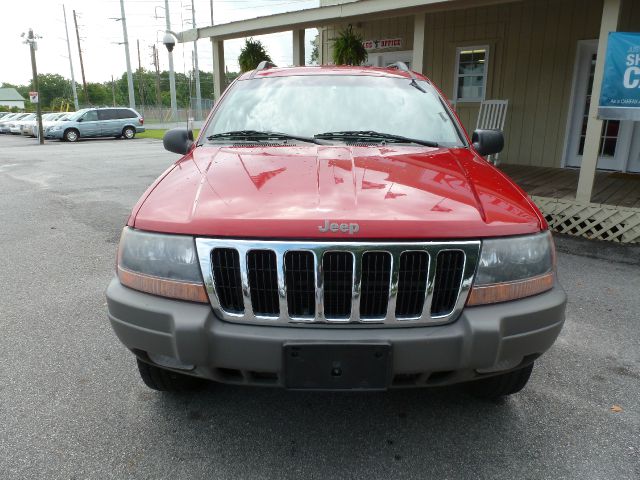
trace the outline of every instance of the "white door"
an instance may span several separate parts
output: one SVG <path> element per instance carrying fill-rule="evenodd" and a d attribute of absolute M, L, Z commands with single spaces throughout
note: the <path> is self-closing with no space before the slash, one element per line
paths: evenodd
<path fill-rule="evenodd" d="M 578 47 L 572 104 L 570 114 L 569 132 L 565 165 L 578 168 L 581 164 L 584 148 L 593 81 L 597 54 L 597 40 L 579 42 Z M 597 169 L 621 171 L 625 169 L 628 160 L 634 121 L 605 120 L 603 123 L 600 144 L 599 157 L 597 165 Z"/>

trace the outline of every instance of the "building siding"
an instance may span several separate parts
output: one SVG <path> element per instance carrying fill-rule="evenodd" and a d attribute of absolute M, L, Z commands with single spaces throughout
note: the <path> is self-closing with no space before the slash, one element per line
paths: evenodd
<path fill-rule="evenodd" d="M 528 165 L 557 167 L 561 165 L 566 135 L 567 118 L 570 108 L 576 52 L 578 41 L 598 38 L 603 0 L 525 0 L 507 4 L 434 13 L 427 16 L 425 73 L 449 97 L 453 97 L 456 48 L 460 46 L 489 45 L 490 49 L 486 94 L 486 99 L 509 99 L 509 106 L 505 129 L 505 148 L 500 160 L 510 163 Z M 412 16 L 353 24 L 353 27 L 367 39 L 403 37 L 402 50 L 412 50 L 414 20 Z M 624 0 L 622 8 L 619 31 L 636 31 L 640 30 L 640 1 Z M 330 63 L 332 41 L 346 25 L 334 25 L 321 30 L 322 63 Z M 456 109 L 466 129 L 471 132 L 475 127 L 479 107 L 479 103 L 459 103 Z"/>

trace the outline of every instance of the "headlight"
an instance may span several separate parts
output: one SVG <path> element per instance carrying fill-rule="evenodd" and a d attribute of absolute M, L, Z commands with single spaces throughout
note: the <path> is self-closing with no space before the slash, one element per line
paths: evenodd
<path fill-rule="evenodd" d="M 550 232 L 544 232 L 536 235 L 486 240 L 482 242 L 482 247 L 475 280 L 467 302 L 468 306 L 502 302 L 530 296 L 552 289 L 555 278 L 555 248 Z"/>
<path fill-rule="evenodd" d="M 124 227 L 121 238 L 118 253 L 117 272 L 120 282 L 124 285 L 133 289 L 161 296 L 197 302 L 207 303 L 208 299 L 201 275 L 193 237 L 186 236 L 150 233 Z"/>
<path fill-rule="evenodd" d="M 62 127 L 60 126 L 53 126 L 55 127 L 51 127 L 51 131 L 57 131 L 61 130 Z"/>

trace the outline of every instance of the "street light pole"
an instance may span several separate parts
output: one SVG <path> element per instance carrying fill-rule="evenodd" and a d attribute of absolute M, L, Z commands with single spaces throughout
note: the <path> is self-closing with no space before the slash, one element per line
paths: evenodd
<path fill-rule="evenodd" d="M 177 118 L 177 107 L 176 94 L 175 75 L 174 70 L 173 55 L 171 51 L 168 52 L 169 62 L 169 73 L 170 89 L 171 103 L 172 119 L 175 121 Z M 171 31 L 170 17 L 169 10 L 169 4 L 168 0 L 165 0 L 165 10 L 166 30 Z"/>
<path fill-rule="evenodd" d="M 124 6 L 124 0 L 120 0 L 121 12 L 121 18 L 123 30 L 124 41 L 127 72 L 128 89 L 129 103 L 130 108 L 135 109 L 135 96 L 131 66 L 129 48 L 128 35 L 127 31 L 125 11 Z"/>
<path fill-rule="evenodd" d="M 70 67 L 71 79 L 73 95 L 75 110 L 79 110 L 79 105 L 76 87 L 74 72 L 73 67 L 73 63 L 71 53 L 69 36 L 67 24 L 66 10 L 63 4 L 63 11 L 65 27 L 66 37 Z"/>
<path fill-rule="evenodd" d="M 194 45 L 193 49 L 194 55 L 194 62 L 196 94 L 196 120 L 202 120 L 202 108 L 201 91 L 198 61 L 197 38 L 193 41 Z M 194 4 L 194 0 L 192 0 L 191 4 L 192 16 L 192 25 L 195 30 L 196 28 L 196 21 Z"/>
<path fill-rule="evenodd" d="M 28 37 L 26 41 L 30 47 L 31 63 L 32 67 L 33 81 L 34 91 L 37 92 L 39 87 L 35 53 L 36 48 L 37 48 L 35 39 L 32 28 L 28 32 Z M 39 93 L 38 94 L 38 101 L 36 104 L 36 112 L 38 127 L 39 138 L 39 142 L 41 145 L 44 144 L 44 140 L 42 120 L 41 106 L 40 102 Z"/>

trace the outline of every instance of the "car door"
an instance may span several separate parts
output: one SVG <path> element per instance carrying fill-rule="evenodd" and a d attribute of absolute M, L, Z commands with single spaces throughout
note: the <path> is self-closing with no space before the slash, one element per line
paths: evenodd
<path fill-rule="evenodd" d="M 109 136 L 113 134 L 112 131 L 113 131 L 112 110 L 108 109 L 102 109 L 98 110 L 97 109 L 99 131 L 98 135 L 103 136 Z"/>
<path fill-rule="evenodd" d="M 100 129 L 97 111 L 95 110 L 89 110 L 79 119 L 77 124 L 80 132 L 80 137 L 94 137 L 100 135 Z"/>

